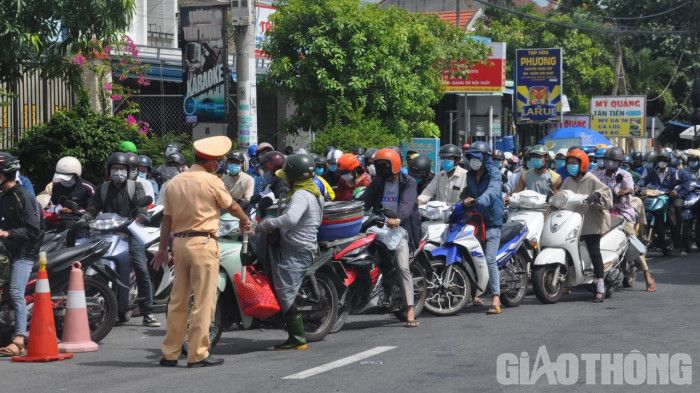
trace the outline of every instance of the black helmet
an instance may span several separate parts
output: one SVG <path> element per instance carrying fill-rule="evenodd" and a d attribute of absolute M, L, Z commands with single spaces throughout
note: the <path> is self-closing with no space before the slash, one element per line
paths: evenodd
<path fill-rule="evenodd" d="M 167 162 L 170 163 L 176 163 L 180 165 L 185 165 L 186 163 L 185 157 L 179 152 L 175 152 L 167 156 Z"/>
<path fill-rule="evenodd" d="M 353 154 L 357 155 L 358 156 L 364 156 L 365 154 L 365 149 L 361 147 L 358 147 L 354 149 Z"/>
<path fill-rule="evenodd" d="M 233 151 L 228 158 L 227 161 L 230 161 L 235 162 L 240 164 L 244 164 L 246 160 L 245 154 L 241 151 Z"/>
<path fill-rule="evenodd" d="M 5 152 L 0 152 L 0 173 L 7 175 L 10 175 L 19 171 L 20 167 L 19 159 L 9 153 Z"/>
<path fill-rule="evenodd" d="M 652 151 L 647 153 L 646 154 L 644 158 L 645 161 L 654 162 L 656 162 L 657 158 L 657 153 L 656 153 Z"/>
<path fill-rule="evenodd" d="M 273 173 L 276 171 L 285 167 L 285 156 L 280 152 L 276 151 L 272 151 L 264 154 L 260 161 L 260 165 L 268 170 Z"/>
<path fill-rule="evenodd" d="M 503 152 L 503 151 L 496 149 L 495 151 L 494 149 L 492 156 L 494 160 L 501 161 L 505 161 L 505 155 Z"/>
<path fill-rule="evenodd" d="M 113 165 L 122 165 L 130 169 L 131 164 L 128 155 L 125 153 L 119 152 L 115 152 L 108 157 L 105 167 L 107 176 L 109 177 L 109 173 Z"/>
<path fill-rule="evenodd" d="M 408 162 L 408 171 L 410 176 L 420 178 L 427 177 L 431 171 L 432 167 L 432 163 L 430 159 L 425 155 L 421 154 Z"/>
<path fill-rule="evenodd" d="M 293 154 L 287 157 L 284 163 L 284 172 L 289 183 L 292 183 L 297 181 L 311 178 L 314 176 L 315 166 L 314 160 L 309 154 Z"/>
<path fill-rule="evenodd" d="M 491 148 L 488 143 L 487 143 L 483 141 L 477 141 L 470 145 L 468 152 L 469 151 L 477 151 L 481 152 L 484 156 L 485 157 L 491 154 Z"/>
<path fill-rule="evenodd" d="M 635 152 L 632 152 L 631 157 L 630 157 L 633 162 L 636 161 L 642 161 L 644 160 L 644 156 L 642 152 L 637 151 L 633 151 Z"/>
<path fill-rule="evenodd" d="M 319 155 L 314 153 L 313 152 L 310 156 L 312 157 L 316 166 L 323 166 L 327 165 L 327 158 L 324 156 Z"/>
<path fill-rule="evenodd" d="M 624 151 L 619 147 L 613 147 L 607 149 L 604 154 L 604 159 L 607 160 L 619 162 L 623 160 L 624 156 L 625 158 Z"/>
<path fill-rule="evenodd" d="M 124 153 L 127 155 L 130 169 L 132 170 L 138 167 L 139 163 L 139 156 L 134 153 Z"/>
<path fill-rule="evenodd" d="M 672 157 L 670 153 L 665 152 L 657 155 L 656 154 L 656 158 L 655 162 L 665 161 L 667 163 L 671 161 L 671 157 Z"/>
<path fill-rule="evenodd" d="M 180 153 L 180 147 L 178 143 L 170 143 L 166 145 L 164 152 L 164 156 L 167 158 L 174 153 Z"/>
<path fill-rule="evenodd" d="M 145 155 L 140 155 L 138 158 L 139 162 L 139 166 L 147 167 L 150 170 L 152 170 L 152 162 L 151 158 Z"/>
<path fill-rule="evenodd" d="M 630 166 L 633 164 L 633 160 L 631 155 L 625 155 L 622 160 L 622 163 Z"/>
<path fill-rule="evenodd" d="M 364 155 L 364 160 L 366 164 L 368 161 L 369 160 L 373 160 L 374 155 L 375 155 L 378 150 L 379 149 L 373 148 L 367 148 Z"/>
<path fill-rule="evenodd" d="M 439 151 L 439 156 L 441 159 L 444 158 L 450 158 L 457 159 L 461 157 L 462 153 L 461 149 L 457 146 L 453 144 L 446 144 L 441 147 Z"/>
<path fill-rule="evenodd" d="M 672 156 L 670 160 L 670 166 L 673 168 L 678 168 L 680 164 L 681 161 L 677 158 L 674 156 Z"/>

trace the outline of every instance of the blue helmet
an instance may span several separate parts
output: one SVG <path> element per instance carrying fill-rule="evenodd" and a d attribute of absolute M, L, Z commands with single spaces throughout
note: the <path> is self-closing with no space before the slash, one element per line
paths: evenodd
<path fill-rule="evenodd" d="M 257 155 L 257 145 L 255 144 L 248 146 L 248 155 L 251 157 L 256 157 Z"/>
<path fill-rule="evenodd" d="M 595 157 L 598 158 L 603 158 L 605 155 L 605 151 L 606 153 L 607 148 L 597 148 L 595 151 Z"/>

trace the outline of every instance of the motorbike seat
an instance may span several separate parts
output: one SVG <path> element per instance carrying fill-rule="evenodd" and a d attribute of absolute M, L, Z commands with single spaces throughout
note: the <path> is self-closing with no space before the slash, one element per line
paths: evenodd
<path fill-rule="evenodd" d="M 517 236 L 525 226 L 522 222 L 509 222 L 508 223 L 504 223 L 501 229 L 501 237 L 500 241 L 499 248 Z"/>
<path fill-rule="evenodd" d="M 75 247 L 67 248 L 48 253 L 47 256 L 47 270 L 50 270 L 64 264 L 72 263 L 78 261 L 82 255 L 92 249 L 97 244 L 94 242 L 89 242 Z"/>

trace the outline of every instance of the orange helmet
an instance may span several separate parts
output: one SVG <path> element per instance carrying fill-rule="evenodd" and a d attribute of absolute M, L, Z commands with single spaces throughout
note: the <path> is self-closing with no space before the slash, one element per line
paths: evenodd
<path fill-rule="evenodd" d="M 337 162 L 338 166 L 338 170 L 345 171 L 351 171 L 359 167 L 360 163 L 356 155 L 349 153 L 345 153 L 339 158 Z"/>
<path fill-rule="evenodd" d="M 582 150 L 580 149 L 574 149 L 567 153 L 567 159 L 570 158 L 575 158 L 579 160 L 580 162 L 580 171 L 583 172 L 587 172 L 589 167 L 589 163 L 590 163 L 588 155 Z"/>
<path fill-rule="evenodd" d="M 375 167 L 379 161 L 388 161 L 391 165 L 391 170 L 393 174 L 398 174 L 401 170 L 401 158 L 395 150 L 388 148 L 381 149 L 375 154 L 374 159 Z"/>

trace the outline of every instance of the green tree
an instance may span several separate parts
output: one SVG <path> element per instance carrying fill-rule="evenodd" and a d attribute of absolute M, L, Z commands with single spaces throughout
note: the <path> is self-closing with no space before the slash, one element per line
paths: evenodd
<path fill-rule="evenodd" d="M 486 59 L 487 47 L 467 40 L 464 32 L 441 21 L 437 17 L 410 13 L 397 8 L 381 9 L 377 5 L 362 3 L 358 0 L 282 0 L 277 11 L 272 17 L 274 27 L 268 35 L 264 48 L 273 60 L 265 81 L 272 88 L 290 97 L 298 107 L 287 126 L 287 131 L 294 132 L 301 128 L 319 131 L 329 129 L 340 130 L 363 126 L 392 134 L 397 141 L 418 133 L 417 129 L 434 130 L 423 123 L 434 120 L 433 106 L 443 95 L 441 72 L 450 60 L 464 58 L 470 63 Z M 359 123 L 366 120 L 371 123 L 371 128 Z"/>
<path fill-rule="evenodd" d="M 80 70 L 71 63 L 71 55 L 77 53 L 90 53 L 97 48 L 97 41 L 101 42 L 113 40 L 127 29 L 135 6 L 135 0 L 0 0 L 0 30 L 2 34 L 0 41 L 0 82 L 13 82 L 22 76 L 22 70 L 39 69 L 44 77 L 64 77 L 76 88 L 80 86 Z"/>
<path fill-rule="evenodd" d="M 494 8 L 486 7 L 486 16 L 477 28 L 477 34 L 488 36 L 494 40 L 507 43 L 508 59 L 515 59 L 515 50 L 529 48 L 548 48 L 557 47 L 563 50 L 564 89 L 573 113 L 588 113 L 590 97 L 594 95 L 609 94 L 614 82 L 613 58 L 610 42 L 604 37 L 546 22 L 515 15 Z M 553 21 L 565 24 L 572 24 L 572 18 L 565 14 L 552 14 L 547 17 Z M 519 11 L 531 14 L 541 18 L 543 16 L 534 12 L 534 6 L 519 7 Z M 512 61 L 508 62 L 509 75 L 513 75 Z"/>

